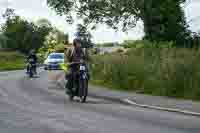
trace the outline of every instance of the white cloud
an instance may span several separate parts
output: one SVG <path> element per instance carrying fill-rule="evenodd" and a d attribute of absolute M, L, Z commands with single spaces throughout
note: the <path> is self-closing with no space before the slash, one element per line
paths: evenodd
<path fill-rule="evenodd" d="M 46 7 L 47 3 L 47 0 L 43 0 L 42 3 L 42 7 Z"/>
<path fill-rule="evenodd" d="M 188 0 L 188 4 L 185 10 L 187 21 L 188 23 L 189 21 L 190 29 L 193 31 L 199 31 L 200 29 L 200 14 L 199 10 L 200 6 L 200 0 L 190 0 L 190 1 Z"/>

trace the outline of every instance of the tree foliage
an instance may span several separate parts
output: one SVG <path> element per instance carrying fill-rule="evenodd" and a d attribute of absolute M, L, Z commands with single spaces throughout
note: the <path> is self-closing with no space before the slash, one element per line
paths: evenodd
<path fill-rule="evenodd" d="M 42 47 L 45 40 L 46 35 L 48 35 L 48 34 L 51 29 L 52 28 L 46 27 L 40 27 L 31 22 L 27 22 L 29 21 L 23 19 L 15 14 L 13 9 L 7 9 L 4 15 L 3 16 L 6 20 L 5 24 L 3 24 L 2 29 L 2 35 L 6 37 L 7 39 L 5 44 L 4 47 L 20 51 L 24 53 L 27 53 L 32 49 L 38 50 L 41 46 Z"/>
<path fill-rule="evenodd" d="M 49 33 L 45 38 L 44 44 L 39 50 L 39 51 L 42 55 L 46 56 L 50 53 L 54 51 L 63 52 L 64 50 L 64 44 L 68 43 L 68 38 L 69 38 L 68 34 L 66 34 L 60 31 L 56 28 L 52 28 L 52 29 Z"/>
<path fill-rule="evenodd" d="M 189 35 L 190 37 L 190 33 L 187 29 L 187 26 L 183 9 L 180 5 L 186 1 L 184 0 L 164 0 L 166 1 L 160 0 L 149 0 L 152 2 L 148 3 L 145 3 L 144 10 L 143 8 L 143 13 L 141 13 L 141 17 L 144 23 L 144 30 L 146 34 L 145 39 L 153 41 L 155 40 L 160 41 L 176 41 L 178 45 L 179 44 L 183 44 L 184 39 L 186 39 Z"/>
<path fill-rule="evenodd" d="M 82 18 L 83 22 L 87 25 L 88 24 L 104 23 L 115 29 L 121 28 L 124 32 L 125 31 L 136 26 L 138 20 L 142 20 L 144 24 L 145 39 L 157 41 L 175 41 L 180 40 L 187 37 L 190 33 L 186 30 L 187 28 L 187 24 L 186 26 L 184 12 L 181 6 L 186 0 L 72 0 L 47 0 L 49 6 L 53 8 L 58 14 L 62 15 L 66 15 L 67 21 L 69 22 L 73 22 L 73 15 L 74 11 L 78 17 L 78 18 Z M 95 29 L 95 24 L 94 27 Z"/>
<path fill-rule="evenodd" d="M 36 24 L 38 25 L 36 26 L 43 27 L 51 28 L 52 26 L 51 22 L 47 19 L 43 18 L 42 18 L 38 20 Z"/>

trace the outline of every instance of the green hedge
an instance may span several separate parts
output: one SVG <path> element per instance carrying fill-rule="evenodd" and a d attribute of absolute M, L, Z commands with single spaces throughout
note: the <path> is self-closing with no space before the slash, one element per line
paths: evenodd
<path fill-rule="evenodd" d="M 152 47 L 156 48 L 160 47 L 158 48 L 173 48 L 171 47 L 175 46 L 173 42 L 168 42 L 164 41 L 160 42 L 151 42 L 147 40 L 126 40 L 128 41 L 124 41 L 121 45 L 122 46 L 125 48 L 152 48 Z"/>

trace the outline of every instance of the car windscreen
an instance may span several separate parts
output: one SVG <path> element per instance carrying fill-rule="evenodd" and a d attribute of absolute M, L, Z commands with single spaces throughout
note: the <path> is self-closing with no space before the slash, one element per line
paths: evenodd
<path fill-rule="evenodd" d="M 64 57 L 64 55 L 62 54 L 51 54 L 51 56 L 50 54 L 48 58 L 51 59 L 63 59 Z"/>

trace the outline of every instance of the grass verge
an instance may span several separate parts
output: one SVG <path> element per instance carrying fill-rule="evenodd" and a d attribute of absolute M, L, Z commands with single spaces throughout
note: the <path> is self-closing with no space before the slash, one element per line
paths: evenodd
<path fill-rule="evenodd" d="M 0 51 L 0 71 L 6 71 L 15 70 L 24 69 L 25 67 L 25 59 L 24 55 L 21 54 L 21 53 L 13 51 Z"/>

